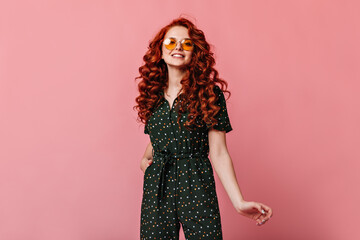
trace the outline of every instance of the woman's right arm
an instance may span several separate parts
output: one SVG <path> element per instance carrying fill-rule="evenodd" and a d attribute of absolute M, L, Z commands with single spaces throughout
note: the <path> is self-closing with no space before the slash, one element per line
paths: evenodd
<path fill-rule="evenodd" d="M 141 171 L 142 170 L 144 174 L 146 169 L 150 164 L 151 166 L 153 159 L 152 153 L 153 149 L 151 142 L 152 141 L 150 141 L 146 148 L 145 152 L 141 160 L 140 167 Z"/>

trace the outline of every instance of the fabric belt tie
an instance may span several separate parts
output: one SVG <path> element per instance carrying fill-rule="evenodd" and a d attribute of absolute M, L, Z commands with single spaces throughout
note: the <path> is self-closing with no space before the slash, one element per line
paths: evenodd
<path fill-rule="evenodd" d="M 169 151 L 157 151 L 153 152 L 153 156 L 160 156 L 161 162 L 161 166 L 159 183 L 158 196 L 161 200 L 164 196 L 165 175 L 165 168 L 166 164 L 170 164 L 171 160 L 184 159 L 195 158 L 193 157 L 207 158 L 207 154 L 199 152 L 195 153 L 184 153 L 186 152 L 178 153 L 173 153 Z M 175 161 L 176 165 L 177 161 Z"/>

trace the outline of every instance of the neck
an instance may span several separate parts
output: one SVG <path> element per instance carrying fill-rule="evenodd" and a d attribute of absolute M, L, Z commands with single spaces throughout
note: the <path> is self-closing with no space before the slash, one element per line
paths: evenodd
<path fill-rule="evenodd" d="M 180 82 L 183 78 L 184 77 L 186 72 L 178 68 L 176 68 L 168 67 L 168 94 L 176 93 L 180 90 L 182 86 Z"/>

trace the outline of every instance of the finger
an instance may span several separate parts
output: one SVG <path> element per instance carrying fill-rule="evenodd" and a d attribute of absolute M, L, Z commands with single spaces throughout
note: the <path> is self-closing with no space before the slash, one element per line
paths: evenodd
<path fill-rule="evenodd" d="M 261 221 L 262 217 L 262 209 L 260 204 L 255 202 L 254 201 L 254 205 L 253 208 L 257 210 L 259 213 L 254 213 L 256 214 L 255 217 L 256 220 L 260 219 Z"/>
<path fill-rule="evenodd" d="M 262 225 L 266 223 L 267 221 L 266 217 L 263 215 L 262 215 L 257 219 L 256 223 L 257 221 L 256 225 Z"/>
<path fill-rule="evenodd" d="M 271 208 L 267 206 L 266 205 L 261 203 L 262 208 L 267 212 L 271 211 Z"/>
<path fill-rule="evenodd" d="M 271 207 L 267 213 L 265 210 L 265 214 L 261 215 L 263 216 L 263 220 L 264 218 L 266 222 L 267 221 L 271 218 L 272 214 Z"/>
<path fill-rule="evenodd" d="M 260 203 L 258 203 L 258 209 L 261 214 L 260 218 L 263 219 L 265 218 L 267 214 L 265 210 L 264 209 L 263 205 Z"/>
<path fill-rule="evenodd" d="M 259 203 L 260 207 L 260 210 L 261 214 L 266 215 L 269 209 L 267 206 L 261 203 Z"/>
<path fill-rule="evenodd" d="M 273 214 L 272 215 L 272 211 L 271 208 L 267 214 L 267 219 L 270 219 L 271 218 Z"/>
<path fill-rule="evenodd" d="M 270 218 L 266 215 L 267 216 L 262 215 L 257 219 L 256 224 L 257 225 L 262 225 L 266 223 L 269 219 Z"/>
<path fill-rule="evenodd" d="M 256 220 L 256 224 L 259 224 L 263 222 L 264 220 L 265 222 L 265 216 L 261 214 L 257 215 L 258 216 L 254 219 Z"/>
<path fill-rule="evenodd" d="M 265 214 L 260 214 L 256 220 L 256 224 L 259 225 L 261 225 L 265 223 L 268 219 L 267 214 L 263 215 Z"/>
<path fill-rule="evenodd" d="M 257 219 L 256 218 L 257 222 L 259 222 L 259 223 L 266 220 L 266 216 L 265 215 L 260 215 Z"/>
<path fill-rule="evenodd" d="M 256 225 L 260 226 L 261 225 L 265 224 L 266 222 L 266 220 L 264 219 L 260 221 L 257 221 Z"/>
<path fill-rule="evenodd" d="M 267 213 L 266 214 L 266 218 L 267 220 L 271 218 L 272 216 L 272 209 L 269 207 L 263 204 L 262 205 L 263 209 L 264 208 Z"/>

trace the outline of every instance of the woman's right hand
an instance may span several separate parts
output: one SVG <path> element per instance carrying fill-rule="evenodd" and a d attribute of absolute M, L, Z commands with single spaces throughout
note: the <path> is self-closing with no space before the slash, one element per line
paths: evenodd
<path fill-rule="evenodd" d="M 147 168 L 148 167 L 152 164 L 153 160 L 151 159 L 144 158 L 141 160 L 140 167 L 140 169 L 143 171 L 144 175 Z"/>

